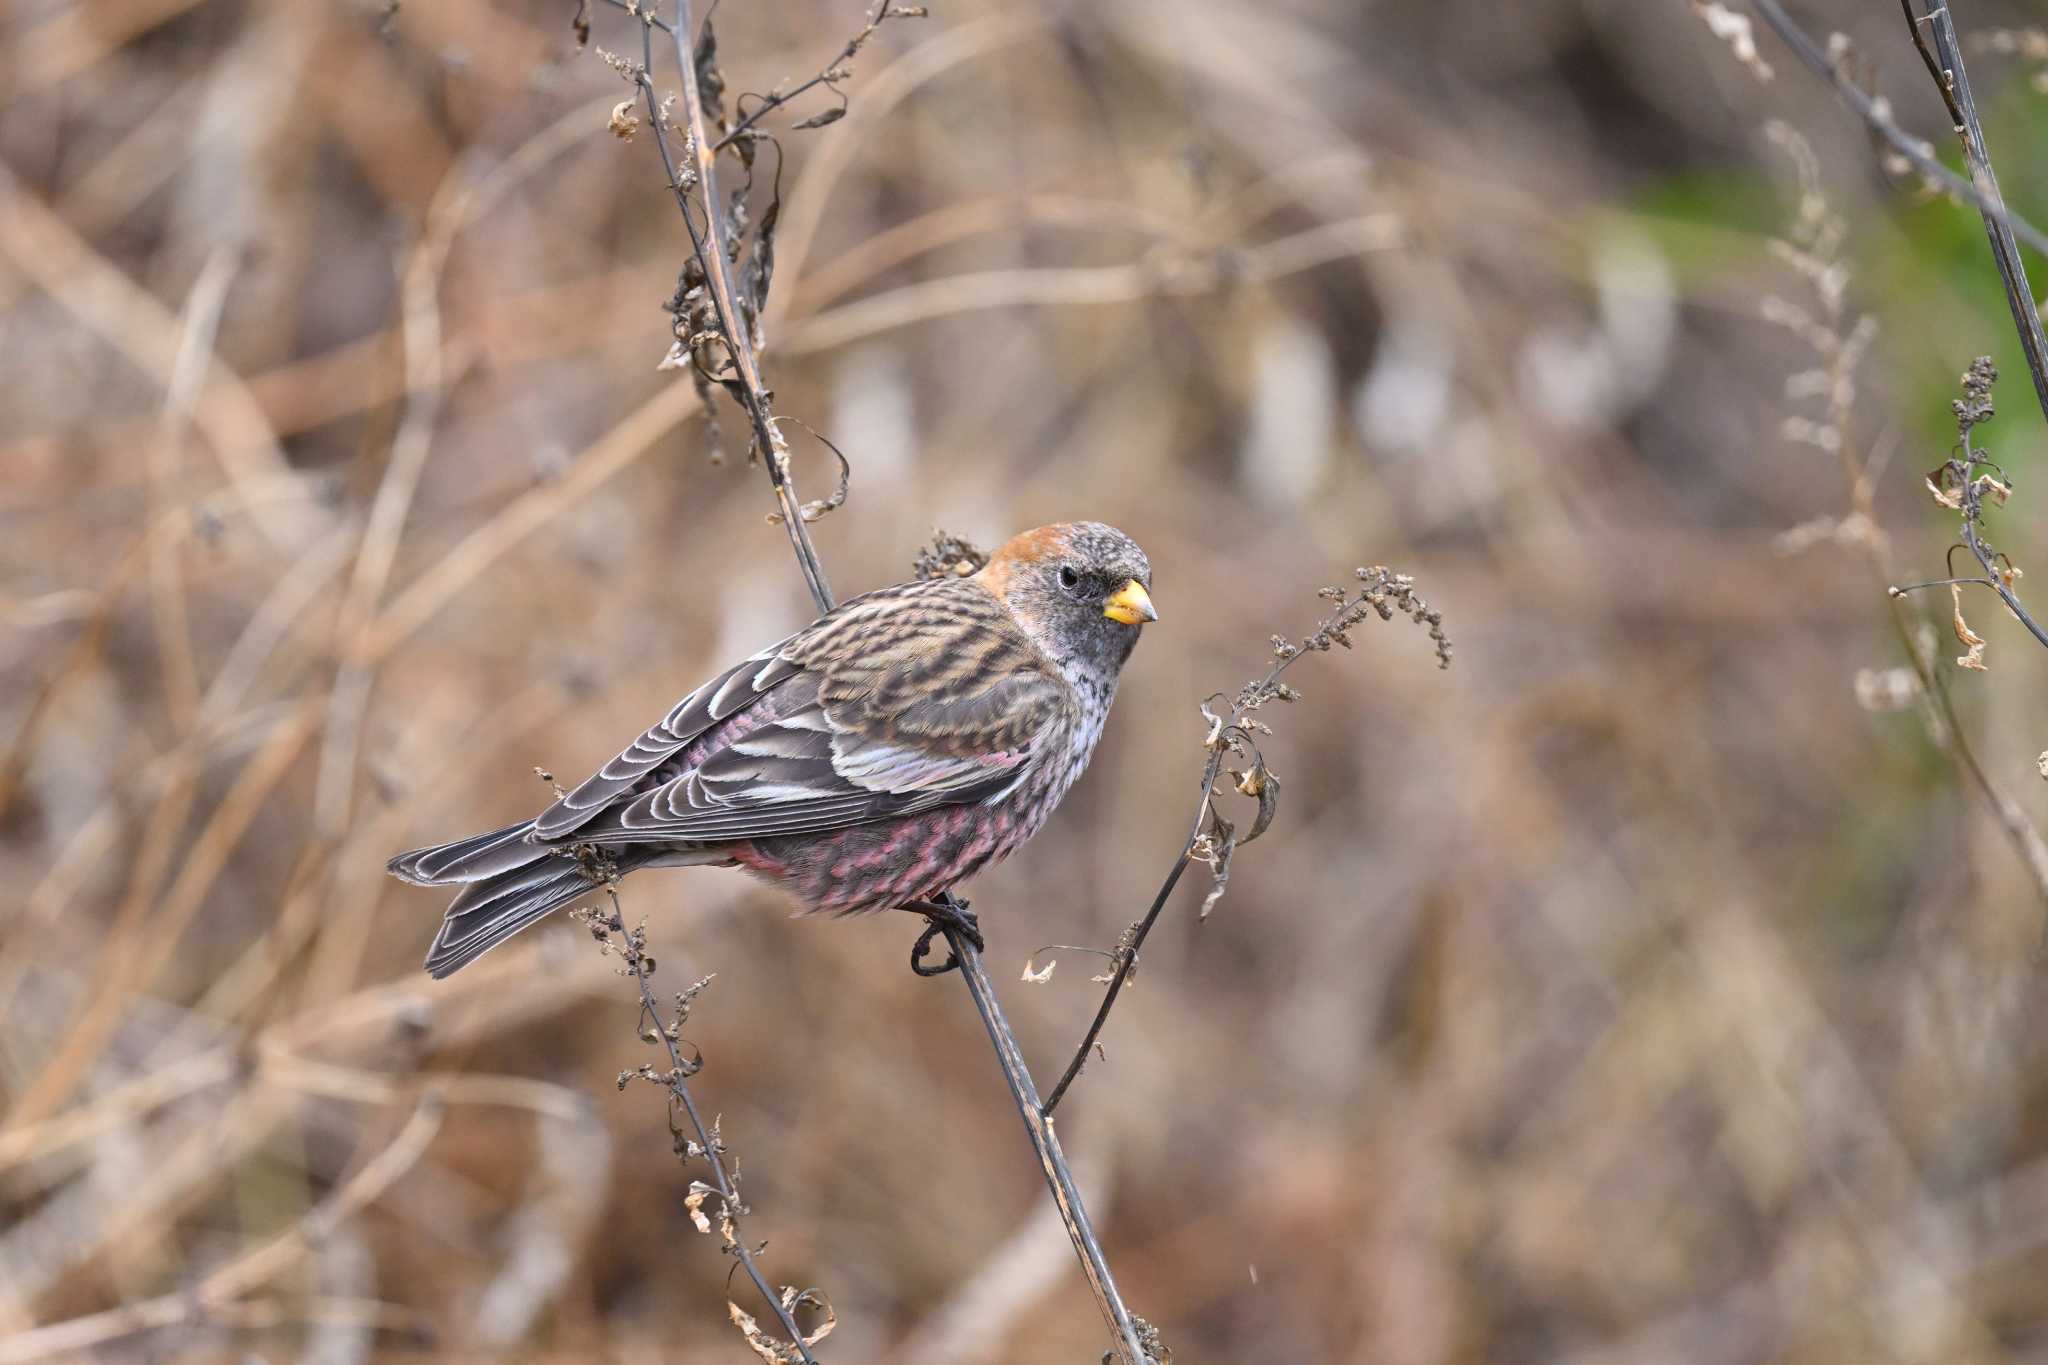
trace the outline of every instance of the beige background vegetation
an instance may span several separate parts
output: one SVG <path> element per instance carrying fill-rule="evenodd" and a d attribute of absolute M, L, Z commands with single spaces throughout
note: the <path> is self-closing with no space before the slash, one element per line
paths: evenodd
<path fill-rule="evenodd" d="M 2035 958 L 2044 899 L 1917 700 L 1869 549 L 1878 533 L 1903 573 L 1936 578 L 1953 523 L 1918 486 L 1948 446 L 1946 402 L 1971 355 L 2012 351 L 1976 214 L 1887 181 L 1862 131 L 1767 39 L 1762 85 L 1680 3 L 987 3 L 945 0 L 929 20 L 888 25 L 856 65 L 844 122 L 784 138 L 786 201 L 766 359 L 777 400 L 849 453 L 852 499 L 813 530 L 841 594 L 899 579 L 935 524 L 987 541 L 1052 518 L 1111 520 L 1151 552 L 1158 606 L 1093 770 L 1044 836 L 970 889 L 1027 1055 L 1048 1080 L 1093 1008 L 1095 960 L 1066 949 L 1045 985 L 1016 979 L 1044 944 L 1112 945 L 1178 849 L 1201 766 L 1199 700 L 1258 671 L 1271 634 L 1312 628 L 1316 587 L 1378 562 L 1415 574 L 1459 647 L 1451 672 L 1400 622 L 1297 670 L 1306 701 L 1273 716 L 1283 810 L 1205 925 L 1191 877 L 1060 1121 L 1127 1296 L 1186 1361 L 2028 1361 L 2048 1352 L 2048 1132 Z M 741 1360 L 714 1241 L 691 1231 L 658 1097 L 611 1081 L 643 1060 L 629 988 L 571 925 L 548 925 L 443 985 L 417 968 L 441 903 L 382 875 L 391 851 L 526 815 L 545 797 L 535 764 L 575 779 L 722 662 L 802 623 L 808 605 L 757 468 L 713 459 L 690 386 L 656 370 L 684 239 L 648 141 L 606 135 L 620 80 L 572 41 L 568 3 L 16 0 L 0 30 L 0 1359 Z M 1101 1333 L 963 991 L 904 971 L 911 922 L 802 922 L 737 873 L 659 872 L 628 885 L 668 981 L 718 973 L 689 1023 L 774 1276 L 830 1293 L 835 1361 L 1093 1361 Z M 1871 472 L 1876 530 L 1854 522 L 1842 460 L 1784 424 L 1830 414 L 1787 382 L 1814 354 L 1760 311 L 1770 295 L 1811 308 L 1807 282 L 1769 249 L 1799 195 L 1768 118 L 1802 131 L 1845 231 L 1846 313 L 1876 320 L 1840 441 Z M 1975 604 L 1990 672 L 1957 674 L 1944 597 L 1925 597 L 1927 639 L 1987 773 L 2040 824 L 2043 656 L 2008 618 Z M 762 91 L 818 70 L 860 20 L 852 0 L 727 0 L 716 17 L 731 88 Z M 1975 78 L 2015 206 L 2042 205 L 2044 110 L 2025 57 L 1982 52 Z M 2046 543 L 2037 415 L 2014 364 L 1988 437 L 2018 484 L 1993 533 L 2029 569 Z M 1905 123 L 1947 147 L 1939 109 L 1888 7 L 1811 3 L 1815 31 L 1845 24 Z M 827 491 L 830 457 L 798 441 L 805 493 Z M 601 10 L 594 45 L 636 45 L 631 19 Z"/>

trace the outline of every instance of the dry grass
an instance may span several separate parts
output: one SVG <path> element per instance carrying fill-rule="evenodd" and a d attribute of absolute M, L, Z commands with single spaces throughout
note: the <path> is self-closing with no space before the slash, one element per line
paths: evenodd
<path fill-rule="evenodd" d="M 1441 675 L 1415 632 L 1376 628 L 1299 679 L 1307 698 L 1262 745 L 1286 797 L 1208 923 L 1184 886 L 1059 1120 L 1123 1290 L 1185 1361 L 2024 1361 L 2048 1352 L 2048 1175 L 2033 879 L 1914 697 L 1867 681 L 1906 665 L 1870 542 L 1783 533 L 1860 512 L 1894 565 L 1936 566 L 1956 525 L 1918 482 L 1946 453 L 1955 375 L 2009 332 L 1973 212 L 1888 187 L 1861 130 L 1761 34 L 1763 88 L 1684 6 L 1115 3 L 1059 9 L 952 3 L 865 50 L 840 124 L 792 137 L 765 367 L 777 401 L 852 457 L 852 500 L 811 528 L 840 593 L 900 579 L 935 522 L 983 540 L 1061 516 L 1114 521 L 1148 548 L 1160 605 L 1093 771 L 1032 848 L 971 888 L 1012 1018 L 1041 1080 L 1054 1075 L 1098 997 L 1077 957 L 1041 986 L 1015 982 L 1041 944 L 1115 944 L 1180 846 L 1201 758 L 1200 699 L 1257 671 L 1270 633 L 1310 629 L 1317 585 L 1378 561 L 1413 572 L 1458 639 L 1458 667 Z M 0 1095 L 0 1358 L 747 1359 L 724 1306 L 726 1262 L 690 1228 L 660 1104 L 611 1083 L 641 1061 L 631 994 L 571 925 L 548 926 L 444 984 L 417 970 L 439 903 L 382 876 L 390 851 L 522 815 L 545 797 L 531 766 L 578 777 L 719 662 L 805 620 L 808 600 L 757 470 L 708 462 L 696 395 L 656 368 L 684 239 L 646 147 L 605 133 L 619 80 L 571 40 L 569 4 L 241 5 L 214 0 L 30 1 L 0 25 Z M 671 871 L 633 883 L 667 982 L 719 973 L 688 1027 L 712 1064 L 692 1087 L 742 1143 L 750 1221 L 778 1278 L 831 1290 L 830 1361 L 1092 1361 L 1101 1331 L 964 998 L 902 969 L 915 924 L 798 922 L 737 874 Z M 1789 217 L 1766 116 L 1809 137 L 1876 339 L 1858 369 L 1849 459 L 1785 437 L 1786 377 L 1816 362 L 1758 303 L 1805 286 L 1765 245 Z M 1992 671 L 1947 675 L 1955 726 L 2034 829 L 2048 822 L 2044 654 L 1986 599 L 1971 608 Z M 721 10 L 722 61 L 734 91 L 815 72 L 858 20 L 844 7 L 797 0 Z M 1986 51 L 1971 66 L 2006 196 L 2038 221 L 2040 104 L 2025 63 Z M 1893 11 L 1837 3 L 1805 17 L 1850 28 L 1903 125 L 1939 144 L 1945 120 Z M 2020 366 L 1982 433 L 2016 486 L 1997 531 L 2023 567 L 2048 538 Z M 831 457 L 800 442 L 804 490 L 830 488 Z"/>

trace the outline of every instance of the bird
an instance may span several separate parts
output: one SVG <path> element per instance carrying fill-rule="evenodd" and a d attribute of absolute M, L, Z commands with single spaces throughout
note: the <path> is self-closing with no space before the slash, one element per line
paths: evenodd
<path fill-rule="evenodd" d="M 701 684 L 605 765 L 531 820 L 392 857 L 388 872 L 416 886 L 460 886 L 429 949 L 425 970 L 441 979 L 607 880 L 652 866 L 739 866 L 788 893 L 802 912 L 847 915 L 901 907 L 931 911 L 933 900 L 1035 835 L 1087 766 L 1103 730 L 1122 671 L 1145 623 L 1156 621 L 1149 561 L 1129 535 L 1097 521 L 1047 525 L 1012 537 L 971 574 L 907 582 L 861 594 Z"/>

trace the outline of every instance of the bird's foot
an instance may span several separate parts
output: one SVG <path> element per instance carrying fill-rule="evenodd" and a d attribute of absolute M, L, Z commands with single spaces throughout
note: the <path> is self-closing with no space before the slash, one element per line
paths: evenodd
<path fill-rule="evenodd" d="M 968 903 L 946 892 L 934 901 L 909 901 L 902 908 L 924 915 L 928 922 L 912 949 L 911 968 L 920 976 L 939 976 L 956 969 L 961 965 L 958 955 L 949 948 L 947 959 L 937 966 L 924 965 L 934 939 L 941 933 L 956 934 L 978 953 L 985 951 L 985 943 L 976 918 L 969 910 Z"/>

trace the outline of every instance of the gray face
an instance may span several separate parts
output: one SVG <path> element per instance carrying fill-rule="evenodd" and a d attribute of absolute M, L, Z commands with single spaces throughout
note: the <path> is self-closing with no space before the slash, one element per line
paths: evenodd
<path fill-rule="evenodd" d="M 1122 623 L 1103 614 L 1106 601 L 1134 579 L 1149 592 L 1152 583 L 1149 562 L 1138 545 L 1122 532 L 1101 523 L 1083 522 L 1066 527 L 1064 551 L 1036 568 L 1033 581 L 1026 589 L 1047 621 L 1051 622 L 1065 653 L 1070 657 L 1113 675 L 1129 656 L 1142 626 Z"/>

